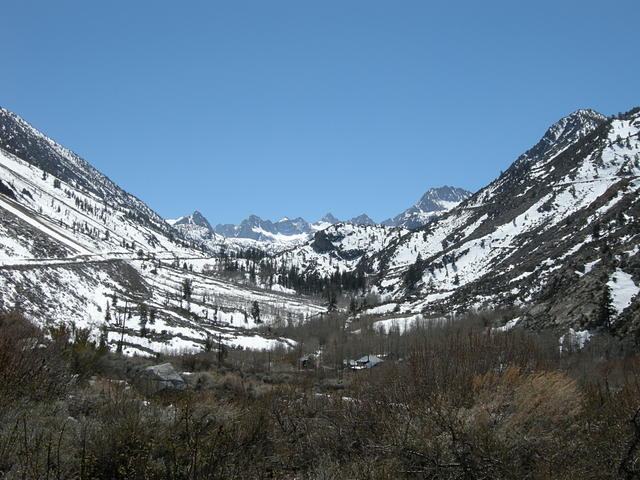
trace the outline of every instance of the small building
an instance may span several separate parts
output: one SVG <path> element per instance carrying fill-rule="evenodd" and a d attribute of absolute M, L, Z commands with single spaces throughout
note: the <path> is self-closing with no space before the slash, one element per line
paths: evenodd
<path fill-rule="evenodd" d="M 346 368 L 356 368 L 358 365 L 356 361 L 356 360 L 349 359 L 345 359 L 344 361 L 343 359 L 343 366 Z"/>
<path fill-rule="evenodd" d="M 357 365 L 357 368 L 371 368 L 383 362 L 378 356 L 369 354 L 362 357 L 356 361 Z"/>

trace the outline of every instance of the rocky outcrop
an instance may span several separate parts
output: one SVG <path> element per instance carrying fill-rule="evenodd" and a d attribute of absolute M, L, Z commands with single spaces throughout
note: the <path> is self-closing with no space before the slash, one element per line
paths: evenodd
<path fill-rule="evenodd" d="M 187 386 L 186 382 L 177 372 L 174 368 L 171 363 L 165 363 L 145 368 L 139 375 L 137 381 L 139 386 L 146 394 L 151 395 L 165 391 L 180 390 L 184 390 Z"/>

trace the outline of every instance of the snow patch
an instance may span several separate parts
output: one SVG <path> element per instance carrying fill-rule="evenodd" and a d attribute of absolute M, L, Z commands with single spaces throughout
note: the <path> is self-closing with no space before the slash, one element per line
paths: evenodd
<path fill-rule="evenodd" d="M 612 275 L 607 285 L 611 288 L 612 301 L 612 305 L 616 312 L 619 314 L 631 304 L 633 299 L 638 293 L 640 289 L 633 280 L 631 275 L 618 268 Z"/>

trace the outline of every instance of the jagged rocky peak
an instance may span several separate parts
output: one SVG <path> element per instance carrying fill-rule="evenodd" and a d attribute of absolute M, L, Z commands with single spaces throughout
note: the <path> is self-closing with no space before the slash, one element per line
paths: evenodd
<path fill-rule="evenodd" d="M 281 240 L 286 240 L 287 236 L 291 237 L 306 234 L 310 234 L 312 230 L 311 226 L 303 218 L 299 217 L 292 219 L 285 217 L 275 222 L 269 220 L 265 220 L 256 215 L 251 215 L 238 225 L 230 224 L 218 224 L 214 229 L 215 232 L 228 238 L 245 238 L 254 240 L 271 242 Z"/>
<path fill-rule="evenodd" d="M 340 221 L 329 212 L 320 220 L 312 223 L 307 222 L 304 218 L 300 217 L 292 218 L 286 216 L 276 221 L 266 220 L 256 215 L 251 215 L 237 225 L 231 224 L 218 224 L 213 230 L 218 234 L 222 235 L 227 238 L 249 239 L 264 242 L 280 242 L 285 243 L 294 242 L 298 243 L 306 239 L 310 239 L 315 231 L 321 230 Z"/>
<path fill-rule="evenodd" d="M 257 215 L 253 214 L 252 214 L 244 220 L 241 223 L 249 225 L 258 225 L 263 222 L 262 218 Z"/>
<path fill-rule="evenodd" d="M 447 186 L 446 185 L 441 187 L 428 189 L 415 206 L 426 212 L 431 211 L 445 210 L 451 208 L 452 204 L 457 204 L 468 198 L 472 193 L 469 191 L 462 188 Z"/>
<path fill-rule="evenodd" d="M 173 223 L 175 225 L 194 225 L 198 226 L 203 227 L 209 230 L 213 230 L 209 222 L 200 212 L 196 210 L 192 214 L 188 216 L 184 216 L 180 218 Z"/>
<path fill-rule="evenodd" d="M 340 220 L 333 215 L 333 214 L 329 212 L 322 217 L 320 221 L 332 224 L 340 223 Z"/>
<path fill-rule="evenodd" d="M 604 122 L 608 118 L 593 109 L 580 109 L 554 123 L 547 131 L 541 140 L 550 143 L 561 141 L 566 138 L 568 139 L 575 138 L 591 131 Z"/>
<path fill-rule="evenodd" d="M 347 223 L 354 225 L 376 225 L 376 222 L 372 220 L 369 216 L 364 213 L 360 215 L 347 220 L 346 224 Z"/>
<path fill-rule="evenodd" d="M 440 214 L 453 208 L 471 196 L 471 192 L 462 188 L 448 186 L 444 186 L 427 190 L 416 204 L 398 215 L 392 218 L 385 220 L 381 225 L 390 226 L 399 226 L 411 229 L 420 227 L 432 220 Z"/>
<path fill-rule="evenodd" d="M 535 162 L 554 153 L 562 150 L 569 145 L 591 133 L 608 120 L 607 117 L 594 110 L 588 109 L 580 109 L 562 118 L 549 127 L 539 142 L 533 147 L 518 158 L 515 164 L 520 164 L 524 162 Z"/>

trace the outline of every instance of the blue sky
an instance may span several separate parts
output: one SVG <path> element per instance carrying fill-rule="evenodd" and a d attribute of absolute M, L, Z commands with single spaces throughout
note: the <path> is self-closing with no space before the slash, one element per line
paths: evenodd
<path fill-rule="evenodd" d="M 292 1 L 271 0 L 106 2 L 25 0 L 3 4 L 0 103 L 77 153 L 168 219 L 199 209 L 214 223 L 235 223 L 252 213 L 271 219 L 298 215 L 313 221 L 329 210 L 342 219 L 366 212 L 378 221 L 394 215 L 415 202 L 427 188 L 447 184 L 475 190 L 492 180 L 521 153 L 537 141 L 549 124 L 579 108 L 593 108 L 609 115 L 640 105 L 637 30 L 640 1 L 451 2 L 354 0 Z"/>

